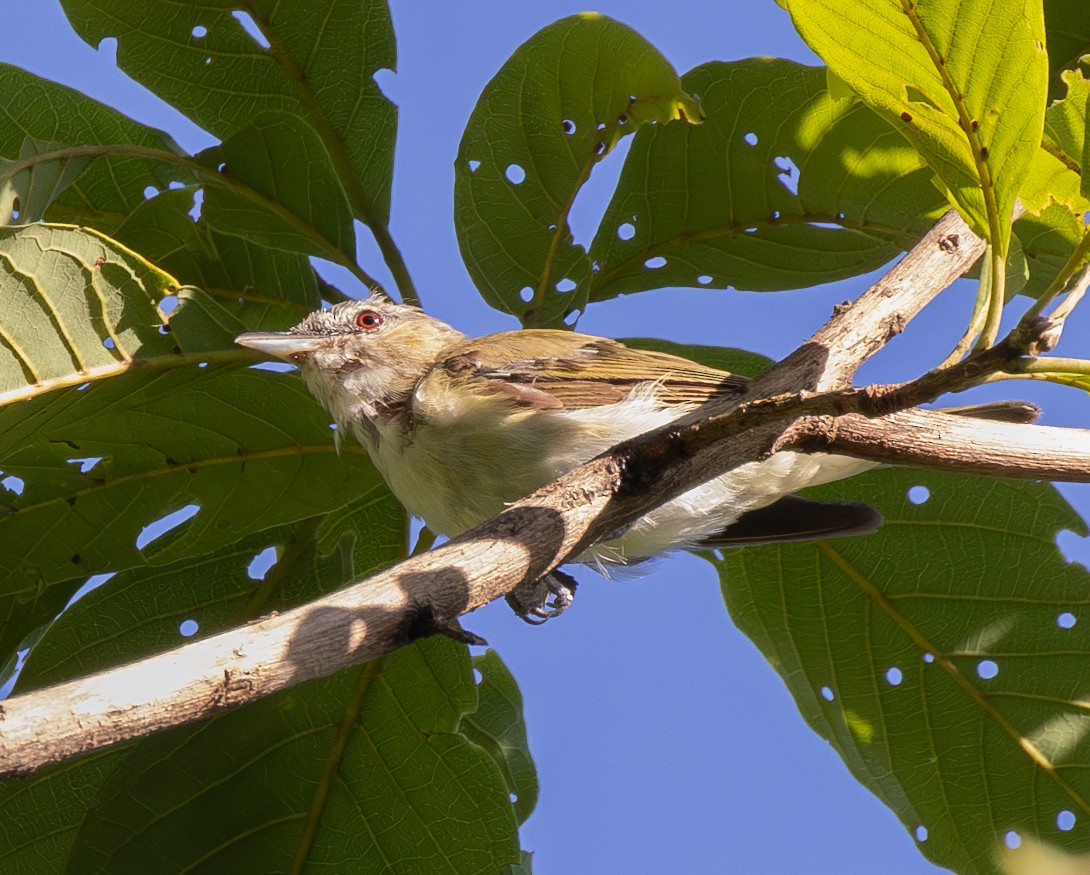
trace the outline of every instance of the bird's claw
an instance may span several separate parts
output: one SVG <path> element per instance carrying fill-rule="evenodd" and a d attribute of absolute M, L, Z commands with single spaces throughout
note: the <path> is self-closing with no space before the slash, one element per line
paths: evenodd
<path fill-rule="evenodd" d="M 577 585 L 577 581 L 567 573 L 555 570 L 544 577 L 529 583 L 522 583 L 506 597 L 508 604 L 521 619 L 532 625 L 540 625 L 564 612 L 572 603 Z"/>

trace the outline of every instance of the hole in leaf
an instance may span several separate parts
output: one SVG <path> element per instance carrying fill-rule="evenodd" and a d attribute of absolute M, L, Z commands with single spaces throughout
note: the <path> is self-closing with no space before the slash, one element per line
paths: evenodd
<path fill-rule="evenodd" d="M 697 282 L 701 285 L 709 285 L 713 281 L 713 277 L 705 274 L 697 277 Z"/>
<path fill-rule="evenodd" d="M 198 623 L 192 619 L 187 619 L 180 624 L 179 629 L 179 633 L 184 637 L 191 637 L 198 631 L 199 627 Z"/>
<path fill-rule="evenodd" d="M 576 309 L 570 311 L 565 315 L 564 324 L 570 326 L 574 326 L 580 317 L 582 310 Z"/>
<path fill-rule="evenodd" d="M 909 488 L 907 492 L 907 498 L 910 503 L 917 505 L 921 505 L 927 502 L 930 497 L 930 491 L 926 486 L 916 485 Z"/>
<path fill-rule="evenodd" d="M 76 391 L 82 391 L 86 389 L 90 384 L 89 382 L 86 382 L 76 387 Z"/>
<path fill-rule="evenodd" d="M 575 282 L 569 278 L 565 277 L 558 282 L 555 287 L 558 292 L 565 293 L 573 291 L 578 286 Z"/>
<path fill-rule="evenodd" d="M 576 131 L 576 124 L 570 119 L 562 119 L 562 129 L 565 135 L 573 135 Z"/>
<path fill-rule="evenodd" d="M 204 197 L 204 191 L 200 188 L 194 191 L 193 198 L 193 204 L 188 214 L 194 222 L 200 220 Z"/>
<path fill-rule="evenodd" d="M 512 804 L 517 803 L 518 799 L 518 794 L 511 792 L 513 793 L 509 793 L 509 799 Z"/>
<path fill-rule="evenodd" d="M 159 193 L 158 189 L 150 185 L 145 187 L 143 191 L 143 195 L 147 201 L 154 197 Z"/>
<path fill-rule="evenodd" d="M 617 230 L 617 235 L 620 240 L 629 240 L 633 238 L 635 233 L 635 227 L 630 223 L 622 223 Z"/>
<path fill-rule="evenodd" d="M 116 346 L 114 339 L 108 337 L 101 342 L 103 346 L 108 349 L 114 349 Z"/>
<path fill-rule="evenodd" d="M 644 263 L 644 267 L 651 269 L 658 269 L 666 265 L 666 258 L 661 256 L 656 256 L 646 260 Z"/>
<path fill-rule="evenodd" d="M 922 825 L 918 825 L 915 830 L 915 836 L 917 841 L 922 842 L 926 841 L 928 837 L 928 831 L 926 827 Z"/>
<path fill-rule="evenodd" d="M 207 26 L 198 25 L 192 28 L 191 34 L 194 39 L 200 39 L 206 36 L 208 32 Z"/>
<path fill-rule="evenodd" d="M 78 457 L 65 460 L 69 463 L 79 464 L 80 468 L 80 473 L 86 474 L 90 471 L 101 461 L 103 457 Z"/>
<path fill-rule="evenodd" d="M 831 702 L 835 699 L 835 695 L 831 688 L 827 686 L 823 686 L 820 690 L 821 696 L 827 701 Z"/>
<path fill-rule="evenodd" d="M 97 51 L 101 54 L 108 57 L 112 64 L 116 65 L 116 60 L 117 46 L 118 42 L 116 37 L 105 37 L 97 44 Z"/>
<path fill-rule="evenodd" d="M 596 131 L 601 131 L 605 129 L 606 126 L 604 122 L 599 122 L 596 127 Z M 630 98 L 633 99 L 635 98 Z"/>
<path fill-rule="evenodd" d="M 275 546 L 269 546 L 261 551 L 252 559 L 247 568 L 247 573 L 250 578 L 254 580 L 263 580 L 269 570 L 277 561 L 277 550 Z"/>
<path fill-rule="evenodd" d="M 476 685 L 480 685 L 483 681 L 484 677 L 482 673 L 479 669 L 475 668 L 473 670 L 474 681 Z"/>
<path fill-rule="evenodd" d="M 1077 620 L 1076 616 L 1070 612 L 1063 612 L 1056 617 L 1056 624 L 1061 628 L 1066 629 L 1070 629 L 1076 624 Z"/>
<path fill-rule="evenodd" d="M 505 177 L 513 184 L 519 185 L 525 180 L 526 176 L 524 169 L 519 164 L 509 164 L 505 171 Z"/>
<path fill-rule="evenodd" d="M 211 56 L 209 56 L 205 58 L 203 63 L 206 65 L 210 65 L 212 63 L 212 59 Z"/>
<path fill-rule="evenodd" d="M 753 146 L 757 145 L 758 141 L 757 135 L 753 132 L 749 132 L 744 135 L 743 139 L 748 145 Z"/>
<path fill-rule="evenodd" d="M 1070 831 L 1074 826 L 1076 821 L 1076 817 L 1072 811 L 1064 809 L 1060 811 L 1057 816 L 1057 827 L 1062 831 Z"/>
<path fill-rule="evenodd" d="M 25 487 L 25 481 L 14 475 L 9 475 L 0 481 L 0 485 L 9 491 L 21 495 Z"/>
<path fill-rule="evenodd" d="M 1005 846 L 1013 851 L 1019 848 L 1021 844 L 1021 837 L 1019 833 L 1013 830 L 1006 832 L 1004 839 Z"/>
<path fill-rule="evenodd" d="M 262 362 L 249 366 L 250 369 L 260 370 L 281 373 L 285 373 L 295 371 L 299 368 L 295 365 L 287 362 L 281 362 L 270 361 L 266 362 Z"/>
<path fill-rule="evenodd" d="M 477 160 L 468 160 L 468 168 L 471 172 L 475 172 L 479 167 L 481 162 Z"/>
<path fill-rule="evenodd" d="M 983 679 L 991 679 L 997 676 L 999 668 L 996 662 L 992 660 L 981 660 L 976 667 L 977 675 Z"/>
<path fill-rule="evenodd" d="M 903 673 L 898 667 L 890 667 L 885 674 L 885 678 L 890 685 L 894 686 L 901 685 L 903 678 Z"/>
<path fill-rule="evenodd" d="M 527 286 L 520 289 L 519 295 L 521 300 L 528 303 L 533 300 L 534 294 L 533 287 Z"/>
<path fill-rule="evenodd" d="M 200 511 L 200 506 L 196 504 L 191 504 L 164 516 L 146 525 L 138 535 L 135 542 L 137 549 L 143 550 L 147 545 L 195 516 Z"/>
<path fill-rule="evenodd" d="M 159 303 L 159 310 L 164 313 L 169 313 L 177 307 L 178 303 L 178 298 L 174 295 L 166 295 Z"/>
<path fill-rule="evenodd" d="M 792 195 L 797 195 L 800 171 L 798 167 L 789 156 L 778 156 L 774 158 L 774 164 L 780 172 L 776 175 L 778 180 Z"/>
<path fill-rule="evenodd" d="M 249 13 L 241 10 L 234 10 L 231 15 L 241 24 L 244 31 L 262 48 L 267 50 L 270 46 L 269 42 Z"/>
<path fill-rule="evenodd" d="M 372 75 L 372 80 L 383 95 L 389 97 L 396 86 L 397 81 L 396 72 L 389 68 L 381 68 Z"/>
<path fill-rule="evenodd" d="M 207 362 L 199 362 L 198 364 L 198 368 L 206 368 L 208 364 Z"/>
<path fill-rule="evenodd" d="M 922 659 L 924 662 L 929 664 L 934 662 L 935 658 L 933 653 L 926 652 L 922 655 Z"/>
<path fill-rule="evenodd" d="M 173 180 L 168 183 L 168 189 L 173 190 L 177 190 L 181 189 L 185 187 L 185 183 L 177 180 Z"/>

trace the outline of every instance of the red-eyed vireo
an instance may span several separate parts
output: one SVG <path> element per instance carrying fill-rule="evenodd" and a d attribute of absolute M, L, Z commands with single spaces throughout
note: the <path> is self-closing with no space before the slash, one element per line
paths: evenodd
<path fill-rule="evenodd" d="M 437 533 L 454 536 L 498 514 L 506 506 L 621 441 L 663 425 L 717 396 L 734 396 L 744 392 L 748 379 L 665 353 L 630 348 L 614 340 L 558 330 L 509 331 L 472 339 L 420 310 L 374 295 L 311 314 L 289 332 L 256 332 L 239 335 L 237 343 L 298 364 L 306 385 L 343 431 L 357 437 L 402 505 Z M 882 518 L 868 505 L 808 501 L 791 495 L 796 490 L 849 476 L 871 466 L 847 457 L 786 452 L 737 468 L 657 508 L 614 539 L 595 545 L 577 559 L 607 573 L 610 566 L 631 564 L 671 550 L 864 534 L 877 528 Z M 523 611 L 542 616 L 565 606 L 571 594 L 553 585 L 558 597 L 551 608 L 522 604 Z"/>

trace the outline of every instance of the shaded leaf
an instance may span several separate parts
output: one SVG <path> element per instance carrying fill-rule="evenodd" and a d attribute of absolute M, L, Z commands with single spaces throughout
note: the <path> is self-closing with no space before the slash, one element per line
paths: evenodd
<path fill-rule="evenodd" d="M 1090 846 L 1090 778 L 1084 766 L 1090 751 L 1090 718 L 1085 707 L 1085 665 L 1090 652 L 1090 628 L 1083 622 L 1087 601 L 1087 569 L 1065 561 L 1054 541 L 1064 528 L 1085 536 L 1087 527 L 1050 485 L 888 469 L 808 493 L 829 499 L 863 495 L 886 517 L 881 531 L 867 538 L 730 551 L 717 564 L 731 617 L 758 645 L 783 678 L 807 722 L 833 745 L 855 776 L 895 811 L 909 831 L 925 826 L 928 839 L 918 847 L 931 861 L 961 873 L 997 873 L 995 853 L 1009 829 L 1071 850 Z M 1077 812 L 1075 828 L 1066 832 L 1057 826 L 1058 811 Z"/>
<path fill-rule="evenodd" d="M 703 116 L 698 101 L 683 91 L 675 70 L 651 44 L 626 26 L 600 15 L 585 13 L 560 20 L 544 28 L 519 47 L 485 88 L 464 131 L 455 168 L 455 226 L 463 259 L 481 296 L 493 307 L 518 316 L 526 325 L 555 325 L 585 304 L 592 266 L 584 248 L 573 240 L 567 218 L 575 197 L 595 166 L 621 137 L 650 122 L 662 123 L 679 118 L 697 122 Z"/>
<path fill-rule="evenodd" d="M 538 797 L 538 783 L 536 770 L 530 754 L 522 712 L 522 698 L 515 679 L 494 650 L 489 650 L 473 659 L 474 672 L 482 675 L 477 687 L 479 704 L 475 712 L 466 716 L 460 727 L 462 732 L 490 755 L 501 771 L 512 799 L 515 815 L 521 825 L 532 812 Z"/>
<path fill-rule="evenodd" d="M 381 482 L 362 449 L 351 444 L 338 456 L 324 415 L 295 376 L 251 369 L 190 366 L 143 370 L 78 389 L 64 389 L 0 411 L 0 453 L 6 471 L 25 480 L 24 492 L 9 499 L 10 512 L 0 517 L 0 615 L 12 618 L 0 643 L 8 649 L 28 630 L 51 619 L 52 602 L 38 609 L 39 590 L 86 575 L 173 562 L 185 557 L 204 555 L 258 531 L 336 510 Z M 173 536 L 136 544 L 149 525 L 175 511 L 200 508 Z M 85 470 L 80 460 L 101 458 Z M 10 603 L 27 606 L 19 613 Z"/>
<path fill-rule="evenodd" d="M 355 237 L 346 193 L 324 143 L 305 121 L 289 114 L 268 112 L 260 115 L 226 139 L 217 152 L 226 164 L 221 169 L 227 183 L 207 185 L 202 216 L 218 233 L 240 236 L 257 245 L 335 259 L 330 250 L 340 251 L 349 262 L 355 257 Z"/>
<path fill-rule="evenodd" d="M 1082 57 L 1090 52 L 1090 15 L 1084 0 L 1043 0 L 1049 62 L 1049 100 L 1063 97 L 1066 92 L 1061 78 L 1063 71 L 1077 68 Z"/>
<path fill-rule="evenodd" d="M 101 791 L 101 804 L 86 817 L 72 850 L 68 871 L 282 871 L 288 860 L 334 870 L 458 872 L 493 871 L 519 858 L 516 825 L 505 784 L 492 759 L 458 732 L 459 721 L 477 705 L 466 649 L 444 639 L 433 639 L 405 648 L 380 662 L 300 686 L 203 725 L 150 739 L 131 752 Z"/>
<path fill-rule="evenodd" d="M 41 220 L 49 207 L 63 191 L 80 176 L 93 159 L 89 156 L 74 155 L 58 160 L 45 160 L 50 155 L 64 150 L 64 144 L 45 142 L 29 137 L 24 140 L 17 162 L 0 158 L 0 225 L 17 223 L 26 224 Z"/>
<path fill-rule="evenodd" d="M 227 140 L 265 111 L 277 111 L 307 123 L 336 161 L 342 181 L 353 186 L 355 208 L 369 224 L 384 226 L 388 220 L 397 109 L 384 97 L 372 77 L 379 69 L 395 67 L 395 44 L 388 8 L 382 0 L 335 0 L 322 6 L 257 0 L 241 10 L 237 4 L 180 5 L 160 0 L 134 4 L 125 0 L 65 0 L 61 3 L 75 31 L 93 47 L 106 38 L 117 38 L 117 66 L 213 134 Z"/>
<path fill-rule="evenodd" d="M 249 330 L 282 330 L 294 325 L 305 315 L 322 305 L 315 274 L 306 256 L 254 244 L 235 236 L 217 233 L 201 218 L 193 219 L 195 188 L 188 187 L 161 193 L 138 206 L 115 232 L 116 239 L 139 252 L 183 283 L 200 287 Z"/>
<path fill-rule="evenodd" d="M 145 189 L 164 189 L 171 180 L 192 181 L 189 171 L 167 162 L 124 152 L 126 144 L 155 149 L 167 155 L 182 153 L 178 146 L 165 134 L 129 119 L 119 112 L 72 89 L 46 80 L 13 66 L 0 63 L 0 108 L 6 121 L 0 128 L 0 156 L 13 161 L 20 156 L 27 140 L 56 145 L 117 145 L 117 153 L 97 158 L 56 201 L 48 216 L 54 221 L 66 221 L 109 231 L 145 199 Z"/>
<path fill-rule="evenodd" d="M 646 128 L 636 133 L 617 187 L 589 252 L 599 269 L 592 282 L 591 300 L 667 286 L 780 290 L 857 275 L 883 264 L 925 232 L 946 207 L 921 159 L 902 137 L 857 100 L 836 100 L 827 92 L 825 71 L 782 60 L 752 59 L 731 63 L 711 62 L 688 72 L 683 79 L 685 89 L 700 94 L 708 119 L 699 127 L 674 125 Z"/>
<path fill-rule="evenodd" d="M 833 71 L 919 150 L 934 171 L 937 181 L 976 232 L 993 242 L 1001 256 L 1007 255 L 1012 208 L 1041 136 L 1048 71 L 1043 16 L 1039 0 L 1013 0 L 1001 4 L 986 0 L 935 0 L 910 4 L 892 0 L 875 0 L 846 4 L 833 0 L 787 0 L 786 4 L 797 30 Z"/>

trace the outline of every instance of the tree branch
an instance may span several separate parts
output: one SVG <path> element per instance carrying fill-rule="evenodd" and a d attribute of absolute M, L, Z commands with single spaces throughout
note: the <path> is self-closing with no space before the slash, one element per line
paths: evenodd
<path fill-rule="evenodd" d="M 758 379 L 747 398 L 704 408 L 678 422 L 615 447 L 445 545 L 325 598 L 135 663 L 11 699 L 0 709 L 0 774 L 14 775 L 167 727 L 183 724 L 387 653 L 420 635 L 450 628 L 460 616 L 544 574 L 593 543 L 618 532 L 656 506 L 732 468 L 786 449 L 841 453 L 875 461 L 1036 478 L 1090 480 L 1090 432 L 987 422 L 916 409 L 872 419 L 856 413 L 874 402 L 875 391 L 844 389 L 857 367 L 896 334 L 934 296 L 972 264 L 984 246 L 953 213 L 945 217 L 906 257 L 852 306 L 842 306 L 809 341 Z M 976 376 L 968 367 L 926 375 L 924 390 L 898 387 L 878 392 L 884 410 L 961 387 Z M 998 358 L 1019 354 L 1016 346 Z"/>

